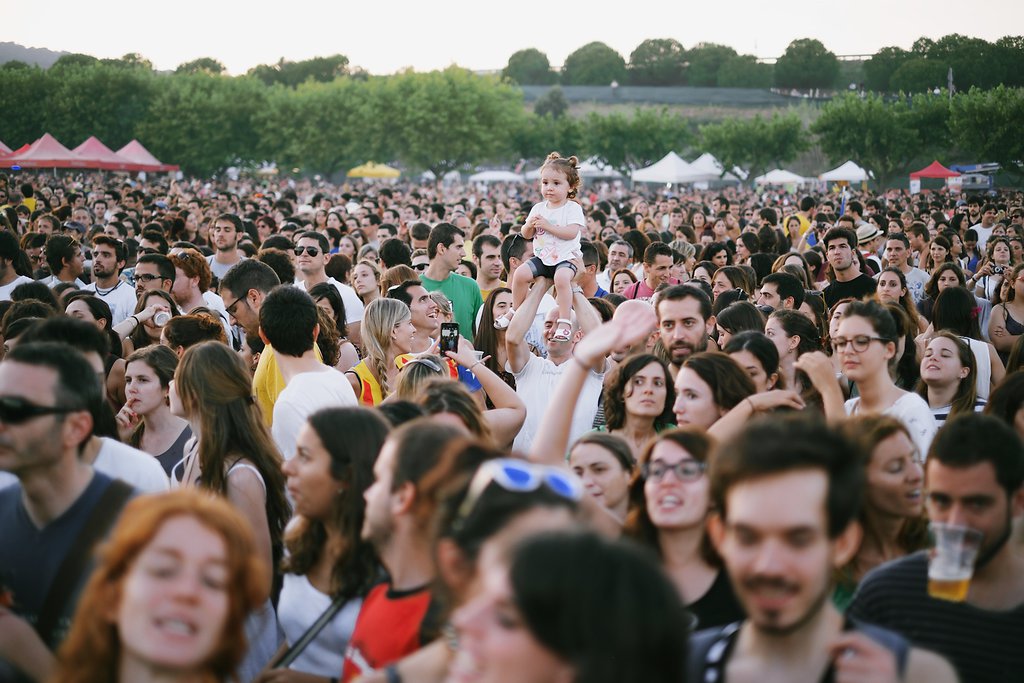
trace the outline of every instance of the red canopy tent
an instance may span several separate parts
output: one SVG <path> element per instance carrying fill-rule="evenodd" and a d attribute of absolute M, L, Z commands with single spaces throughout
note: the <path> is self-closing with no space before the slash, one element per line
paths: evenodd
<path fill-rule="evenodd" d="M 130 171 L 145 170 L 141 165 L 120 157 L 93 135 L 72 151 L 87 162 L 89 168 L 120 171 Z"/>
<path fill-rule="evenodd" d="M 6 145 L 1 141 L 0 142 L 0 156 L 7 155 L 5 154 L 10 154 L 12 150 Z"/>
<path fill-rule="evenodd" d="M 929 178 L 943 179 L 953 177 L 959 177 L 960 174 L 945 167 L 936 160 L 926 167 L 910 174 L 910 178 L 914 179 Z"/>
<path fill-rule="evenodd" d="M 138 170 L 153 171 L 175 171 L 179 169 L 178 165 L 165 164 L 160 161 L 154 156 L 137 140 L 133 140 L 117 151 L 116 155 L 138 165 Z"/>
<path fill-rule="evenodd" d="M 87 168 L 87 162 L 76 154 L 65 147 L 51 135 L 47 133 L 30 145 L 0 158 L 0 166 L 7 167 L 19 166 L 23 168 Z"/>

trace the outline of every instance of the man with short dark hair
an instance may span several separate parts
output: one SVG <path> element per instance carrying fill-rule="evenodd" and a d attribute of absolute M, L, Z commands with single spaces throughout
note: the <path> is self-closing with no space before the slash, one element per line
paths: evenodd
<path fill-rule="evenodd" d="M 400 239 L 396 237 L 391 237 L 384 240 L 381 244 L 378 250 L 378 255 L 383 268 L 386 269 L 396 266 L 401 265 L 411 266 L 411 251 L 408 245 Z"/>
<path fill-rule="evenodd" d="M 492 290 L 507 285 L 500 279 L 503 269 L 501 255 L 501 241 L 492 234 L 481 234 L 473 242 L 473 256 L 477 266 L 477 274 L 476 281 L 481 293 L 482 299 L 486 300 Z"/>
<path fill-rule="evenodd" d="M 166 255 L 158 254 L 146 254 L 138 258 L 134 271 L 135 291 L 137 298 L 142 298 L 147 291 L 158 290 L 170 293 L 174 283 L 176 275 L 175 267 Z"/>
<path fill-rule="evenodd" d="M 668 283 L 673 260 L 671 247 L 662 242 L 654 242 L 646 247 L 643 258 L 644 274 L 643 278 L 624 290 L 623 295 L 628 299 L 637 299 L 650 301 L 659 287 Z"/>
<path fill-rule="evenodd" d="M 428 224 L 421 222 L 414 222 L 409 230 L 410 247 L 414 250 L 427 248 L 431 228 Z"/>
<path fill-rule="evenodd" d="M 584 268 L 578 277 L 579 284 L 583 290 L 583 294 L 589 298 L 602 298 L 609 293 L 597 283 L 600 260 L 600 255 L 597 248 L 591 240 L 581 240 L 581 251 Z"/>
<path fill-rule="evenodd" d="M 210 231 L 210 241 L 215 250 L 214 254 L 207 257 L 213 275 L 221 280 L 231 268 L 245 259 L 245 255 L 238 249 L 239 242 L 245 233 L 242 221 L 237 215 L 230 213 L 223 213 L 215 219 L 214 224 Z"/>
<path fill-rule="evenodd" d="M 272 434 L 279 451 L 286 460 L 295 456 L 298 433 L 310 415 L 322 408 L 359 405 L 354 392 L 345 376 L 319 360 L 315 348 L 315 341 L 320 331 L 316 304 L 307 293 L 294 287 L 281 286 L 274 289 L 263 300 L 259 313 L 261 339 L 273 350 L 285 387 L 278 395 L 273 408 Z"/>
<path fill-rule="evenodd" d="M 84 289 L 85 283 L 78 278 L 84 271 L 84 259 L 79 241 L 75 238 L 64 235 L 53 235 L 46 241 L 45 254 L 46 261 L 52 276 L 42 281 L 52 288 L 61 283 L 73 283 L 77 289 Z"/>
<path fill-rule="evenodd" d="M 983 534 L 966 596 L 961 603 L 930 596 L 929 591 L 928 553 L 924 551 L 880 565 L 863 579 L 849 609 L 849 615 L 899 632 L 915 644 L 949 658 L 963 682 L 990 683 L 1018 680 L 1024 668 L 1024 650 L 1019 646 L 1024 638 L 1024 552 L 1019 541 L 1013 538 L 1013 528 L 1024 513 L 1024 446 L 1013 429 L 993 416 L 968 413 L 948 421 L 932 441 L 925 467 L 926 509 L 930 522 L 969 527 Z"/>
<path fill-rule="evenodd" d="M 364 307 L 361 300 L 352 287 L 326 275 L 326 264 L 329 257 L 329 242 L 325 236 L 315 231 L 306 231 L 298 235 L 294 249 L 296 272 L 295 286 L 308 292 L 316 284 L 327 283 L 335 287 L 344 302 L 346 322 L 349 340 L 358 346 L 361 341 L 360 330 Z"/>
<path fill-rule="evenodd" d="M 464 337 L 473 340 L 475 316 L 483 301 L 480 290 L 475 281 L 454 272 L 464 253 L 464 237 L 454 225 L 442 222 L 437 224 L 431 231 L 428 243 L 428 254 L 430 264 L 420 279 L 428 292 L 441 291 L 452 303 L 454 318 L 460 329 L 460 334 Z"/>
<path fill-rule="evenodd" d="M 692 285 L 673 285 L 659 293 L 656 310 L 658 316 L 659 334 L 663 346 L 668 354 L 673 378 L 677 375 L 685 360 L 693 354 L 707 350 L 709 332 L 708 323 L 712 316 L 712 303 L 710 297 L 703 291 Z"/>
<path fill-rule="evenodd" d="M 888 266 L 899 268 L 904 275 L 906 280 L 907 287 L 916 305 L 924 296 L 924 288 L 929 279 L 929 275 L 924 271 L 915 267 L 910 263 L 911 253 L 911 244 L 906 234 L 898 232 L 892 232 L 887 235 L 886 239 L 885 256 Z"/>
<path fill-rule="evenodd" d="M 133 314 L 137 301 L 135 290 L 119 277 L 126 261 L 125 244 L 120 240 L 104 235 L 97 235 L 92 242 L 92 252 L 93 256 L 92 269 L 93 281 L 84 287 L 85 291 L 93 292 L 109 306 L 112 316 L 112 325 L 117 325 Z"/>
<path fill-rule="evenodd" d="M 597 275 L 597 283 L 604 289 L 608 291 L 612 291 L 612 285 L 611 278 L 617 270 L 630 267 L 632 263 L 633 249 L 629 243 L 623 240 L 616 240 L 608 249 L 608 261 L 607 268 L 602 272 Z"/>
<path fill-rule="evenodd" d="M 14 288 L 23 283 L 33 282 L 33 278 L 18 274 L 17 270 L 19 262 L 29 263 L 27 256 L 20 248 L 17 237 L 11 231 L 0 231 L 0 301 L 9 301 Z"/>
<path fill-rule="evenodd" d="M 757 304 L 761 306 L 767 306 L 775 310 L 797 310 L 802 305 L 805 295 L 802 283 L 793 275 L 784 272 L 770 273 L 762 279 L 757 298 Z"/>
<path fill-rule="evenodd" d="M 825 251 L 826 260 L 831 267 L 835 278 L 823 291 L 826 306 L 830 309 L 835 303 L 844 298 L 860 299 L 875 292 L 877 284 L 872 278 L 861 272 L 859 261 L 855 252 L 858 244 L 856 233 L 846 228 L 834 227 L 827 232 L 822 240 Z"/>
<path fill-rule="evenodd" d="M 440 328 L 442 321 L 439 315 L 439 307 L 419 280 L 410 280 L 401 283 L 389 289 L 386 296 L 404 302 L 411 312 L 411 321 L 416 329 L 411 352 L 417 354 L 426 352 L 439 338 Z"/>
<path fill-rule="evenodd" d="M 852 559 L 860 548 L 861 528 L 856 522 L 865 484 L 862 456 L 854 445 L 818 418 L 799 415 L 759 419 L 715 451 L 709 478 L 714 512 L 708 522 L 708 531 L 723 560 L 736 595 L 748 615 L 744 621 L 700 632 L 692 636 L 687 681 L 816 681 L 821 680 L 932 683 L 957 681 L 949 664 L 935 654 L 914 648 L 897 633 L 841 615 L 832 602 L 834 572 Z M 661 466 L 673 465 L 675 477 L 703 463 L 675 457 Z"/>
<path fill-rule="evenodd" d="M 981 209 L 979 222 L 969 227 L 978 234 L 978 239 L 977 248 L 983 255 L 986 251 L 986 245 L 994 230 L 998 211 L 997 207 L 991 203 L 987 203 Z M 980 206 L 980 200 L 973 198 L 968 201 L 969 210 L 977 210 Z M 971 218 L 973 219 L 975 214 L 972 213 Z"/>

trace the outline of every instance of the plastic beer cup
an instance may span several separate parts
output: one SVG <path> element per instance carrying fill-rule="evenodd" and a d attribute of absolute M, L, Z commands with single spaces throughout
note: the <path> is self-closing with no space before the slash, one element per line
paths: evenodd
<path fill-rule="evenodd" d="M 979 531 L 966 527 L 940 523 L 932 523 L 929 527 L 931 542 L 928 570 L 928 592 L 931 597 L 956 602 L 963 602 L 966 598 L 975 562 L 983 535 Z"/>

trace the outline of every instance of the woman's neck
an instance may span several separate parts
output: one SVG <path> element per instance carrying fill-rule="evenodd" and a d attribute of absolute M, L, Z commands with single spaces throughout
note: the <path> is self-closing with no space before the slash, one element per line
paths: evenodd
<path fill-rule="evenodd" d="M 172 414 L 168 406 L 162 404 L 145 416 L 147 430 L 158 432 L 168 431 L 176 428 L 180 429 L 186 421 Z"/>
<path fill-rule="evenodd" d="M 125 652 L 121 656 L 118 668 L 118 681 L 131 681 L 135 683 L 202 683 L 213 678 L 209 676 L 205 676 L 199 672 L 188 672 L 167 670 L 140 659 Z"/>
<path fill-rule="evenodd" d="M 867 522 L 861 552 L 867 551 L 874 552 L 886 560 L 893 559 L 903 554 L 906 550 L 899 545 L 899 534 L 906 520 L 904 517 L 884 514 L 869 509 L 865 511 Z"/>
<path fill-rule="evenodd" d="M 360 297 L 364 305 L 364 306 L 381 297 L 378 289 L 373 289 L 366 293 Z"/>
<path fill-rule="evenodd" d="M 647 416 L 638 416 L 627 414 L 624 423 L 621 428 L 616 431 L 628 441 L 633 451 L 634 457 L 638 457 L 641 452 L 650 439 L 656 437 L 655 424 L 655 420 Z"/>
<path fill-rule="evenodd" d="M 703 524 L 680 529 L 658 529 L 658 541 L 664 565 L 668 570 L 681 568 L 695 564 L 707 565 L 700 552 L 704 531 Z"/>
<path fill-rule="evenodd" d="M 794 389 L 795 385 L 795 353 L 787 353 L 784 357 L 780 358 L 779 372 L 785 381 L 787 389 Z"/>
<path fill-rule="evenodd" d="M 865 408 L 870 412 L 881 412 L 890 406 L 893 398 L 893 392 L 898 390 L 889 374 L 887 365 L 881 373 L 857 382 L 857 386 L 861 399 L 861 406 Z"/>
<path fill-rule="evenodd" d="M 946 406 L 951 405 L 956 393 L 958 387 L 958 383 L 952 383 L 947 385 L 929 384 L 927 390 L 927 400 L 931 408 L 940 408 Z"/>

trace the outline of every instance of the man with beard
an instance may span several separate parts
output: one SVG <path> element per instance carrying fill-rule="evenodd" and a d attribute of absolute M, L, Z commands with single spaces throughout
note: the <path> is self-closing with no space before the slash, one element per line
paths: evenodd
<path fill-rule="evenodd" d="M 473 256 L 478 268 L 476 282 L 480 289 L 482 297 L 485 301 L 493 289 L 506 286 L 505 282 L 500 280 L 503 269 L 501 257 L 501 241 L 493 235 L 487 234 L 481 234 L 473 242 Z"/>
<path fill-rule="evenodd" d="M 134 289 L 126 282 L 120 279 L 120 274 L 125 264 L 126 252 L 124 243 L 120 240 L 104 235 L 97 235 L 93 240 L 92 282 L 85 287 L 85 291 L 91 291 L 108 304 L 112 315 L 112 325 L 117 325 L 133 313 L 137 300 Z"/>
<path fill-rule="evenodd" d="M 242 221 L 238 216 L 228 213 L 224 213 L 216 217 L 213 227 L 210 231 L 210 241 L 215 250 L 214 254 L 206 258 L 212 272 L 218 279 L 222 279 L 231 268 L 246 258 L 238 248 L 238 244 L 244 232 Z"/>
<path fill-rule="evenodd" d="M 842 299 L 847 298 L 860 299 L 875 292 L 877 284 L 871 277 L 861 272 L 860 264 L 855 251 L 858 245 L 856 233 L 851 229 L 840 227 L 834 227 L 827 232 L 822 240 L 825 250 L 826 259 L 834 274 L 834 280 L 824 289 L 823 293 L 826 305 L 829 309 Z"/>
<path fill-rule="evenodd" d="M 721 445 L 711 460 L 710 484 L 715 514 L 709 518 L 708 531 L 729 573 L 736 595 L 748 615 L 744 621 L 700 632 L 691 639 L 688 680 L 768 683 L 774 681 L 897 681 L 938 683 L 957 680 L 949 664 L 933 653 L 914 648 L 899 634 L 843 616 L 832 603 L 833 573 L 856 553 L 862 534 L 856 520 L 866 480 L 861 455 L 852 444 L 817 418 L 794 415 L 756 421 L 734 439 Z"/>
<path fill-rule="evenodd" d="M 658 294 L 657 307 L 660 341 L 668 353 L 673 377 L 677 375 L 682 365 L 690 355 L 706 350 L 708 339 L 708 322 L 712 315 L 712 304 L 710 298 L 701 290 L 689 285 L 676 285 L 667 288 Z"/>
<path fill-rule="evenodd" d="M 916 645 L 938 652 L 951 660 L 962 680 L 983 683 L 1018 680 L 1024 668 L 1024 553 L 1020 543 L 1011 539 L 1013 524 L 1024 511 L 1024 446 L 1013 429 L 993 416 L 970 414 L 948 422 L 932 442 L 926 465 L 927 513 L 930 521 L 969 527 L 980 531 L 983 536 L 965 602 L 954 602 L 931 597 L 928 593 L 928 555 L 924 551 L 883 565 L 865 577 L 850 607 L 850 615 L 898 631 Z"/>

